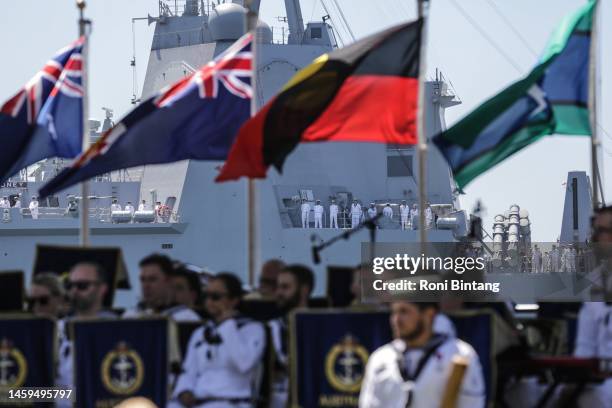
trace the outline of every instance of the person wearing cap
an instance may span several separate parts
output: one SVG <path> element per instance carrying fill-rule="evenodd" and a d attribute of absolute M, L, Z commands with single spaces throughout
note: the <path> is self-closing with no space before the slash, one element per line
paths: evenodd
<path fill-rule="evenodd" d="M 453 361 L 458 355 L 466 362 L 467 368 L 460 386 L 455 408 L 483 408 L 486 402 L 484 377 L 478 356 L 470 345 L 457 338 L 434 332 L 434 320 L 437 313 L 437 303 L 398 301 L 391 304 L 391 314 L 390 319 L 394 340 L 376 350 L 368 359 L 359 399 L 359 407 L 364 408 L 419 408 L 440 407 L 453 366 Z"/>
<path fill-rule="evenodd" d="M 114 212 L 121 211 L 122 209 L 120 204 L 119 204 L 117 199 L 113 199 L 110 208 L 111 214 Z"/>
<path fill-rule="evenodd" d="M 383 209 L 383 215 L 388 218 L 391 219 L 393 218 L 393 211 L 390 205 L 390 203 L 386 203 L 385 207 Z"/>
<path fill-rule="evenodd" d="M 337 218 L 338 216 L 339 208 L 334 199 L 332 199 L 331 202 L 329 209 L 330 221 L 330 228 L 333 228 L 338 229 L 338 222 Z"/>
<path fill-rule="evenodd" d="M 360 224 L 363 213 L 362 208 L 357 199 L 354 199 L 352 204 L 351 207 L 349 215 L 351 216 L 351 227 L 354 228 L 358 225 Z"/>
<path fill-rule="evenodd" d="M 300 208 L 301 212 L 302 228 L 309 228 L 309 220 L 310 206 L 307 202 L 306 199 L 302 199 L 302 203 Z"/>
<path fill-rule="evenodd" d="M 322 225 L 322 219 L 324 211 L 324 207 L 321 205 L 321 201 L 317 199 L 314 208 L 315 228 L 323 228 Z"/>
<path fill-rule="evenodd" d="M 373 201 L 371 204 L 370 202 L 370 206 L 367 211 L 367 215 L 369 219 L 373 219 L 377 214 L 377 210 Z"/>
<path fill-rule="evenodd" d="M 239 314 L 238 308 L 242 294 L 242 284 L 236 276 L 230 273 L 219 273 L 211 278 L 205 292 L 205 307 L 211 318 L 201 327 L 194 331 L 189 341 L 182 369 L 182 373 L 178 378 L 173 394 L 173 399 L 178 400 L 184 407 L 197 407 L 216 408 L 229 407 L 244 408 L 256 406 L 259 390 L 257 385 L 258 373 L 263 363 L 262 359 L 265 347 L 265 331 L 262 324 Z"/>
<path fill-rule="evenodd" d="M 16 196 L 13 206 L 13 208 L 21 208 L 21 198 L 19 194 L 18 196 Z"/>
<path fill-rule="evenodd" d="M 410 213 L 410 209 L 406 202 L 406 200 L 402 200 L 402 202 L 399 208 L 400 214 L 401 225 L 401 229 L 404 230 L 408 229 L 408 221 Z"/>
<path fill-rule="evenodd" d="M 7 196 L 4 196 L 0 201 L 0 208 L 10 208 L 10 202 Z"/>
<path fill-rule="evenodd" d="M 29 209 L 32 217 L 32 219 L 38 219 L 39 211 L 39 203 L 36 196 L 33 196 L 29 205 Z"/>

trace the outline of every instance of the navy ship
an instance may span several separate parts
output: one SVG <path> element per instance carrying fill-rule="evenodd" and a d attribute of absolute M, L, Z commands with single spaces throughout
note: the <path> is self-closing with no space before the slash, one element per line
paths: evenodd
<path fill-rule="evenodd" d="M 30 167 L 1 186 L 0 196 L 8 196 L 13 205 L 18 197 L 21 207 L 4 209 L 0 223 L 0 253 L 2 268 L 30 271 L 37 244 L 78 245 L 78 205 L 83 198 L 90 201 L 91 244 L 95 246 L 121 246 L 129 272 L 136 275 L 139 258 L 156 251 L 214 271 L 224 270 L 235 271 L 247 282 L 248 250 L 247 246 L 248 206 L 246 181 L 217 184 L 213 181 L 222 163 L 189 161 L 131 169 L 92 179 L 89 197 L 79 197 L 79 188 L 69 189 L 39 203 L 38 216 L 33 218 L 28 205 L 38 188 L 67 163 L 59 160 L 47 160 Z M 379 223 L 376 238 L 378 242 L 418 242 L 420 232 L 415 228 L 401 229 L 399 207 L 404 200 L 410 208 L 418 202 L 417 156 L 414 147 L 364 143 L 300 144 L 287 161 L 282 175 L 271 170 L 268 179 L 256 182 L 257 262 L 277 257 L 289 262 L 312 263 L 311 239 L 326 240 L 351 227 L 350 206 L 357 199 L 364 211 L 373 203 L 378 213 L 389 203 L 394 215 Z M 225 50 L 245 32 L 245 9 L 242 1 L 159 0 L 159 14 L 148 19 L 155 26 L 141 98 L 145 99 L 163 87 L 189 74 Z M 284 0 L 288 29 L 274 30 L 262 20 L 258 25 L 256 104 L 263 105 L 300 69 L 322 54 L 338 47 L 335 31 L 328 18 L 304 23 L 298 0 Z M 467 235 L 468 214 L 460 208 L 457 189 L 447 162 L 433 147 L 427 158 L 427 201 L 431 204 L 433 219 L 428 228 L 428 240 L 436 242 L 451 242 Z M 439 72 L 434 79 L 426 82 L 425 129 L 429 137 L 445 128 L 444 110 L 460 103 Z M 361 242 L 370 241 L 366 230 L 321 252 L 321 264 L 316 267 L 318 293 L 325 287 L 324 267 L 328 265 L 355 265 L 361 261 Z M 132 305 L 139 290 L 137 278 L 132 276 L 132 291 L 119 291 L 115 301 L 119 306 Z M 122 211 L 110 212 L 114 198 L 124 207 L 129 200 L 135 207 L 144 199 L 147 208 L 132 215 Z M 323 228 L 314 229 L 313 207 L 317 199 L 324 207 Z M 329 209 L 332 199 L 339 205 L 338 228 L 330 228 Z M 100 129 L 100 121 L 90 120 L 93 139 L 111 123 L 112 111 Z M 307 228 L 303 228 L 300 208 L 304 200 L 311 206 Z M 160 201 L 165 209 L 161 217 L 153 211 L 153 204 Z"/>

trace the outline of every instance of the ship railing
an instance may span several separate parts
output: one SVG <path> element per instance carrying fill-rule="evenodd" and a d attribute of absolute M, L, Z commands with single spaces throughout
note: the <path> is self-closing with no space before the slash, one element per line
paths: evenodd
<path fill-rule="evenodd" d="M 169 17 L 187 15 L 209 15 L 213 7 L 212 1 L 208 0 L 198 0 L 194 1 L 188 0 L 158 0 L 159 8 L 159 16 Z"/>
<path fill-rule="evenodd" d="M 0 224 L 5 224 L 10 223 L 17 219 L 30 219 L 34 221 L 40 220 L 61 219 L 77 219 L 79 215 L 78 209 L 74 211 L 70 211 L 70 209 L 65 207 L 39 207 L 35 218 L 29 208 L 14 208 L 0 209 Z M 97 220 L 102 223 L 112 223 L 110 208 L 101 208 L 90 208 L 88 214 L 90 219 Z M 175 211 L 169 211 L 165 213 L 156 215 L 154 220 L 149 223 L 176 223 L 180 222 L 180 215 Z M 145 222 L 140 222 L 136 221 L 136 223 L 147 223 Z M 134 223 L 131 219 L 129 223 Z"/>
<path fill-rule="evenodd" d="M 400 229 L 409 230 L 418 230 L 418 216 L 412 217 L 408 216 L 403 228 L 401 215 L 394 212 L 392 218 L 382 217 L 377 223 L 377 229 L 384 230 L 396 230 Z M 326 229 L 350 229 L 354 227 L 352 217 L 348 210 L 340 211 L 337 215 L 337 225 L 332 226 L 332 219 L 327 208 L 322 215 L 321 224 L 320 228 Z M 307 229 L 319 228 L 317 224 L 313 210 L 311 210 L 305 224 Z M 427 222 L 427 229 L 437 229 L 436 222 L 432 219 Z M 358 223 L 362 223 L 368 219 L 367 211 L 363 211 Z M 300 224 L 296 228 L 304 228 L 301 223 L 301 212 L 300 215 Z"/>

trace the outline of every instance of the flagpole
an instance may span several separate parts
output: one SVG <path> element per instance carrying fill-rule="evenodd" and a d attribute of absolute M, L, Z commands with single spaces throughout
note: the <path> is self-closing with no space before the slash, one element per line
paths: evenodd
<path fill-rule="evenodd" d="M 84 11 L 86 4 L 84 0 L 77 0 L 76 4 L 79 11 L 79 36 L 84 37 L 84 41 L 81 54 L 82 56 L 82 75 L 81 79 L 83 92 L 82 103 L 82 150 L 85 151 L 89 148 L 88 110 L 88 79 L 87 74 L 88 38 L 87 27 L 91 21 L 84 19 Z M 81 202 L 80 221 L 79 240 L 80 246 L 89 246 L 89 183 L 85 181 L 81 183 Z"/>
<path fill-rule="evenodd" d="M 254 289 L 257 263 L 258 237 L 259 237 L 257 229 L 258 225 L 257 218 L 258 214 L 257 211 L 258 207 L 257 192 L 255 180 L 249 178 L 247 184 L 247 211 L 248 235 L 247 239 L 248 251 L 248 284 Z M 257 113 L 257 36 L 256 30 L 258 19 L 258 14 L 254 0 L 245 0 L 245 6 L 247 10 L 246 19 L 246 31 L 252 33 L 253 37 L 251 48 L 253 57 L 252 62 L 252 67 L 251 86 L 253 93 L 251 100 L 251 118 Z"/>
<path fill-rule="evenodd" d="M 428 4 L 427 0 L 417 0 L 418 12 L 418 17 L 423 19 L 423 25 L 421 31 L 421 40 L 419 64 L 419 91 L 417 113 L 417 127 L 418 143 L 417 151 L 419 166 L 419 239 L 421 243 L 421 252 L 425 254 L 427 239 L 427 232 L 425 222 L 425 207 L 427 190 L 426 189 L 426 163 L 428 146 L 427 145 L 427 137 L 425 131 L 425 122 L 424 111 L 426 96 L 426 51 L 425 47 L 427 30 L 427 20 Z"/>
<path fill-rule="evenodd" d="M 598 136 L 597 115 L 597 92 L 598 72 L 597 68 L 598 42 L 597 34 L 598 22 L 598 2 L 594 5 L 595 9 L 593 15 L 591 31 L 591 39 L 589 69 L 589 99 L 588 103 L 589 113 L 589 119 L 591 130 L 591 171 L 592 193 L 592 205 L 594 210 L 600 206 L 599 193 L 598 189 L 601 184 L 599 180 L 600 175 L 598 167 L 598 150 L 600 143 Z"/>

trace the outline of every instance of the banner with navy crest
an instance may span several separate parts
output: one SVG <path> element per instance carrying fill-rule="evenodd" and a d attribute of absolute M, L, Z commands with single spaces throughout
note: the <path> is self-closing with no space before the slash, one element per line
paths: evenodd
<path fill-rule="evenodd" d="M 0 395 L 6 395 L 6 390 L 23 387 L 49 387 L 54 385 L 54 345 L 56 336 L 54 321 L 43 318 L 6 317 L 0 319 Z"/>
<path fill-rule="evenodd" d="M 370 354 L 379 347 L 389 342 L 392 338 L 388 312 L 354 312 L 339 310 L 337 311 L 306 311 L 297 313 L 292 321 L 292 346 L 291 355 L 295 357 L 292 361 L 293 366 L 292 387 L 292 406 L 311 407 L 354 407 L 358 405 L 359 394 L 366 364 Z"/>
<path fill-rule="evenodd" d="M 159 406 L 165 406 L 167 397 L 168 375 L 168 323 L 166 319 L 147 319 L 129 320 L 108 320 L 75 322 L 72 327 L 75 350 L 75 378 L 77 407 L 114 407 L 118 402 L 133 396 L 142 396 L 150 399 Z"/>

